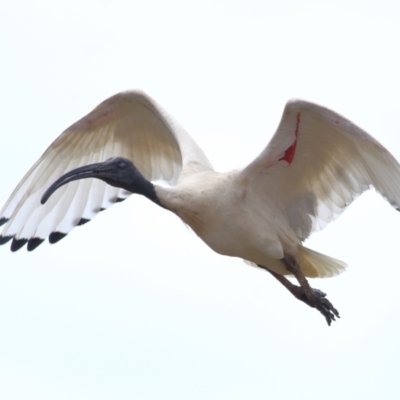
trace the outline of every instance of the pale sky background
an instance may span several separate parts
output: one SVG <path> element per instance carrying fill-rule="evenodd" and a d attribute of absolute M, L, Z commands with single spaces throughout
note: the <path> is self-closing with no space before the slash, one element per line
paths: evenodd
<path fill-rule="evenodd" d="M 329 328 L 320 314 L 293 298 L 283 287 L 265 272 L 249 267 L 240 260 L 223 257 L 212 252 L 176 217 L 137 196 L 108 210 L 55 245 L 44 244 L 33 252 L 10 253 L 9 245 L 0 248 L 0 396 L 1 400 L 106 399 L 240 400 L 245 399 L 307 400 L 400 399 L 400 314 L 400 215 L 372 191 L 358 200 L 336 222 L 306 242 L 310 247 L 348 262 L 348 271 L 337 278 L 310 282 L 326 292 L 343 317 Z M 224 171 L 246 165 L 266 146 L 280 119 L 285 102 L 292 97 L 300 97 L 333 108 L 372 134 L 400 160 L 400 1 L 364 1 L 176 1 L 43 1 L 0 0 L 0 14 L 1 206 L 27 170 L 61 131 L 109 96 L 124 89 L 139 88 L 150 94 L 186 128 L 207 154 L 217 170 Z"/>

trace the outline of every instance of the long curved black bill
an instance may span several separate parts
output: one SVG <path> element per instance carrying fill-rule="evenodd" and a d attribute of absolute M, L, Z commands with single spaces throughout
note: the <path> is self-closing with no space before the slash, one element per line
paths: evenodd
<path fill-rule="evenodd" d="M 96 163 L 74 169 L 63 175 L 59 178 L 46 190 L 41 199 L 41 204 L 45 204 L 52 194 L 58 189 L 62 186 L 72 181 L 88 178 L 97 178 L 100 172 L 104 172 L 105 167 L 105 163 L 103 162 L 101 163 Z"/>

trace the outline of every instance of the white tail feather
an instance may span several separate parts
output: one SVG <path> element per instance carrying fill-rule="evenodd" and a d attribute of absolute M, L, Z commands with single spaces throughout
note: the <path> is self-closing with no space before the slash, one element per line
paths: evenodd
<path fill-rule="evenodd" d="M 306 247 L 300 246 L 297 254 L 295 257 L 304 275 L 310 278 L 321 278 L 332 277 L 343 272 L 347 266 L 347 264 L 341 261 L 310 249 Z M 279 260 L 271 259 L 271 263 L 265 266 L 276 273 L 280 273 L 284 275 L 293 275 L 286 270 L 285 269 L 284 264 Z M 246 264 L 255 267 L 259 267 L 255 263 L 248 260 L 243 260 Z"/>
<path fill-rule="evenodd" d="M 297 260 L 304 275 L 308 277 L 317 277 L 321 278 L 330 277 L 337 275 L 343 272 L 347 266 L 347 264 L 341 261 L 310 249 L 306 247 L 300 247 L 299 252 L 297 256 Z"/>

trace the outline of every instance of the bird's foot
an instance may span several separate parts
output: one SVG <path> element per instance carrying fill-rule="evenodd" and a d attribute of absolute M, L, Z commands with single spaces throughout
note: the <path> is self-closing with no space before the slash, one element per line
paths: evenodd
<path fill-rule="evenodd" d="M 325 293 L 318 289 L 312 288 L 298 266 L 296 261 L 293 257 L 287 256 L 284 260 L 288 270 L 296 277 L 300 285 L 300 286 L 295 285 L 284 276 L 273 271 L 261 265 L 257 265 L 270 273 L 274 277 L 299 300 L 300 300 L 309 306 L 318 310 L 323 314 L 329 326 L 336 318 L 340 318 L 338 311 L 333 306 L 327 298 Z"/>
<path fill-rule="evenodd" d="M 340 318 L 339 312 L 337 310 L 327 298 L 325 293 L 318 289 L 311 288 L 312 290 L 312 294 L 311 299 L 309 298 L 310 303 L 311 307 L 318 309 L 324 316 L 329 326 L 336 318 Z"/>
<path fill-rule="evenodd" d="M 340 318 L 339 312 L 336 309 L 332 304 L 327 298 L 325 293 L 318 289 L 312 288 L 310 286 L 310 290 L 305 290 L 299 286 L 295 286 L 295 287 L 292 293 L 296 296 L 295 297 L 302 301 L 311 307 L 315 308 L 323 314 L 329 326 L 331 325 L 332 321 L 336 321 L 336 318 Z"/>
<path fill-rule="evenodd" d="M 340 317 L 338 312 L 327 298 L 325 293 L 318 289 L 313 289 L 309 284 L 298 264 L 295 258 L 289 254 L 285 254 L 285 256 L 282 260 L 285 265 L 287 270 L 295 276 L 301 287 L 295 287 L 294 291 L 299 294 L 292 292 L 295 296 L 310 306 L 320 311 L 324 316 L 329 326 L 330 326 L 333 321 Z"/>

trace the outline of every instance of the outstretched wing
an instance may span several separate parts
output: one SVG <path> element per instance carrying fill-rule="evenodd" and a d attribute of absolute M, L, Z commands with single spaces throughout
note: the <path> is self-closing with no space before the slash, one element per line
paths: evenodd
<path fill-rule="evenodd" d="M 103 161 L 110 157 L 121 156 L 131 160 L 147 180 L 165 180 L 171 184 L 175 183 L 188 161 L 197 161 L 203 165 L 210 166 L 209 162 L 202 151 L 188 134 L 159 107 L 151 98 L 139 91 L 128 91 L 116 95 L 104 101 L 91 112 L 66 130 L 55 140 L 17 186 L 0 213 L 0 225 L 5 224 L 0 236 L 0 245 L 12 239 L 11 250 L 16 251 L 28 242 L 28 250 L 33 250 L 48 237 L 51 243 L 55 243 L 66 235 L 77 225 L 81 225 L 89 221 L 100 211 L 119 201 L 126 199 L 130 193 L 118 188 L 113 187 L 97 179 L 87 179 L 70 183 L 56 192 L 45 205 L 40 205 L 40 199 L 46 189 L 62 174 L 80 166 Z"/>
<path fill-rule="evenodd" d="M 321 229 L 337 215 L 359 195 L 372 186 L 396 208 L 400 207 L 400 165 L 388 151 L 367 133 L 340 115 L 326 108 L 302 100 L 292 100 L 287 103 L 276 133 L 262 153 L 247 167 L 241 173 L 251 180 L 252 189 L 262 198 L 271 197 L 287 216 L 290 226 L 302 241 L 314 230 Z"/>

